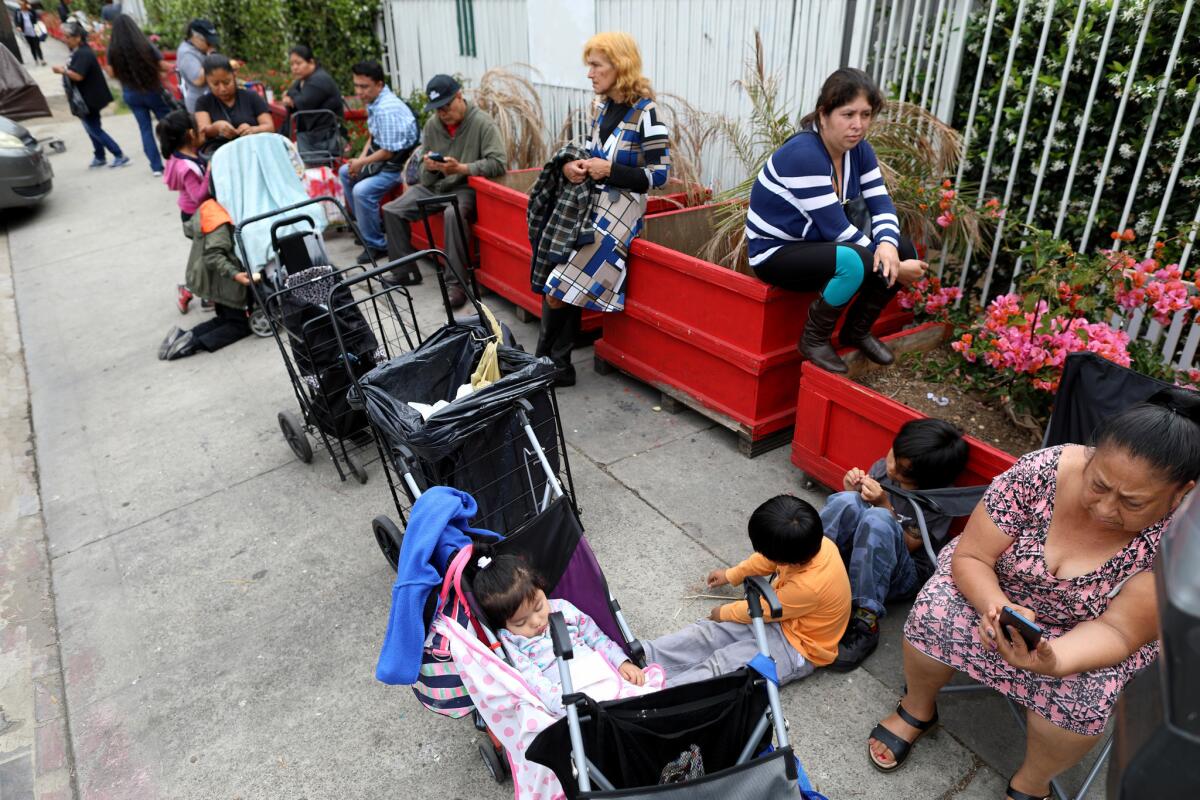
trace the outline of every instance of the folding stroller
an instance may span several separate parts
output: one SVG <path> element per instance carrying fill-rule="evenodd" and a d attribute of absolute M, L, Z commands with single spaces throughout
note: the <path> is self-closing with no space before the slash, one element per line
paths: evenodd
<path fill-rule="evenodd" d="M 352 407 L 347 397 L 352 374 L 363 374 L 385 360 L 399 346 L 414 347 L 419 340 L 414 305 L 405 291 L 406 304 L 392 306 L 384 315 L 406 309 L 405 339 L 390 342 L 390 351 L 377 333 L 385 329 L 378 306 L 355 304 L 345 281 L 350 275 L 361 275 L 367 270 L 357 265 L 339 269 L 332 265 L 320 233 L 321 204 L 330 203 L 342 208 L 336 199 L 325 197 L 305 200 L 244 219 L 234 234 L 245 258 L 246 248 L 244 230 L 269 222 L 268 239 L 274 258 L 256 275 L 250 268 L 257 303 L 279 347 L 301 414 L 281 410 L 276 418 L 285 439 L 298 459 L 309 464 L 313 457 L 310 435 L 326 449 L 342 481 L 350 474 L 365 484 L 371 436 L 363 410 Z M 340 343 L 334 329 L 335 320 L 341 324 L 344 340 Z"/>
<path fill-rule="evenodd" d="M 677 790 L 702 798 L 799 798 L 802 771 L 790 748 L 762 620 L 764 600 L 775 617 L 783 612 L 767 580 L 756 576 L 746 583 L 760 654 L 747 669 L 712 680 L 603 703 L 573 693 L 570 639 L 561 614 L 551 614 L 550 628 L 562 681 L 567 717 L 557 721 L 528 690 L 475 600 L 463 566 L 471 557 L 472 544 L 451 557 L 437 601 L 423 610 L 431 633 L 414 693 L 424 706 L 454 719 L 473 713 L 476 729 L 487 732 L 491 742 L 479 746 L 485 766 L 499 783 L 512 774 L 517 797 L 556 797 L 559 781 L 569 797 L 603 797 L 613 790 L 645 788 L 623 796 L 650 796 Z M 635 663 L 645 666 L 643 648 L 633 636 L 583 532 L 573 507 L 561 493 L 539 514 L 498 542 L 489 541 L 497 553 L 522 556 L 546 581 L 548 597 L 568 600 L 591 618 Z M 682 785 L 656 786 L 665 766 L 695 745 L 704 764 L 704 775 Z M 773 725 L 777 748 L 770 750 Z"/>
<path fill-rule="evenodd" d="M 556 495 L 565 494 L 573 505 L 573 487 L 553 385 L 555 367 L 547 360 L 524 353 L 472 294 L 476 317 L 456 320 L 449 306 L 442 268 L 438 272 L 448 323 L 419 344 L 365 373 L 352 375 L 352 397 L 367 413 L 400 520 L 406 524 L 406 510 L 429 485 L 449 485 L 473 495 L 479 507 L 476 526 L 508 534 L 545 509 Z M 342 311 L 355 307 L 390 307 L 396 294 L 408 295 L 403 286 L 380 282 L 376 291 L 361 293 L 334 308 L 333 327 L 347 355 L 351 347 Z M 428 249 L 343 281 L 348 289 L 423 258 L 450 267 L 443 252 Z M 386 516 L 379 516 L 372 527 L 382 551 L 394 567 L 399 549 L 399 527 Z M 467 393 L 478 367 L 494 351 L 500 378 Z M 444 407 L 429 413 L 440 402 Z"/>

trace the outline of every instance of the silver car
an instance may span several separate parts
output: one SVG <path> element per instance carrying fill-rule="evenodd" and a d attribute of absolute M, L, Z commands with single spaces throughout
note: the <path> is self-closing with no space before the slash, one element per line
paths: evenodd
<path fill-rule="evenodd" d="M 52 167 L 41 145 L 23 126 L 0 115 L 0 208 L 5 208 L 37 205 L 51 192 L 53 175 Z"/>

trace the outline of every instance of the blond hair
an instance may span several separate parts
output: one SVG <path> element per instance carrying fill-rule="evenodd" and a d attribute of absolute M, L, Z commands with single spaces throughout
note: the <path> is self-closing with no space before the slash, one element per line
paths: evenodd
<path fill-rule="evenodd" d="M 595 52 L 602 55 L 615 67 L 616 79 L 610 94 L 619 101 L 631 105 L 643 97 L 654 99 L 654 93 L 649 79 L 642 74 L 642 63 L 640 53 L 636 42 L 632 36 L 624 32 L 612 31 L 597 34 L 588 39 L 583 48 L 583 60 L 585 64 L 590 53 Z"/>

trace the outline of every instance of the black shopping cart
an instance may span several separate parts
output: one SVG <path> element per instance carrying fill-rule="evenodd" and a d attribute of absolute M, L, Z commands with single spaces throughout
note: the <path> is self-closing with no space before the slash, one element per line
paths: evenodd
<path fill-rule="evenodd" d="M 393 296 L 404 288 L 378 280 L 394 270 L 400 274 L 421 258 L 435 262 L 448 322 L 414 348 L 407 348 L 365 373 L 349 372 L 353 398 L 369 419 L 401 525 L 407 524 L 406 511 L 422 492 L 433 485 L 453 486 L 473 495 L 479 506 L 475 525 L 502 533 L 512 531 L 545 509 L 557 494 L 565 494 L 575 509 L 575 493 L 553 386 L 555 369 L 549 360 L 536 358 L 520 349 L 471 291 L 467 291 L 476 316 L 456 319 L 449 305 L 443 270 L 452 268 L 442 250 L 425 250 L 343 281 L 348 290 L 372 282 L 373 291 L 356 291 L 334 310 L 334 329 L 346 354 L 353 348 L 342 312 L 368 304 L 391 306 Z M 395 568 L 401 528 L 385 515 L 375 518 L 374 533 L 385 556 Z M 481 365 L 494 364 L 495 371 L 485 385 L 478 380 Z"/>
<path fill-rule="evenodd" d="M 332 203 L 345 214 L 345 207 L 333 197 L 318 197 L 242 221 L 234 235 L 243 250 L 242 230 L 252 224 L 270 224 L 271 245 L 276 257 L 252 282 L 256 299 L 282 356 L 301 414 L 281 410 L 276 418 L 285 439 L 300 462 L 311 463 L 314 454 L 310 436 L 324 447 L 343 482 L 350 473 L 362 484 L 367 481 L 366 465 L 373 460 L 372 437 L 364 410 L 352 406 L 347 397 L 354 375 L 362 375 L 396 355 L 414 349 L 421 339 L 412 298 L 403 286 L 387 293 L 386 306 L 378 302 L 378 280 L 367 277 L 368 267 L 357 265 L 338 269 L 330 261 L 317 220 L 321 218 L 314 207 Z M 350 282 L 367 297 L 364 302 L 355 301 Z"/>

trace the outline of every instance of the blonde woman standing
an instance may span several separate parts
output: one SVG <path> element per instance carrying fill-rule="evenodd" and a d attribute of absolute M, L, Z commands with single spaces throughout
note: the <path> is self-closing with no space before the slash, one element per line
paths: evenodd
<path fill-rule="evenodd" d="M 593 182 L 592 241 L 573 251 L 566 262 L 555 267 L 539 288 L 544 292 L 537 356 L 549 356 L 560 369 L 557 385 L 572 386 L 576 377 L 569 357 L 584 308 L 606 312 L 623 311 L 625 301 L 626 261 L 631 240 L 640 233 L 649 190 L 665 185 L 670 171 L 669 132 L 659 119 L 650 82 L 642 73 L 642 62 L 635 39 L 623 32 L 603 32 L 587 40 L 582 53 L 597 100 L 586 150 L 590 157 L 564 163 L 562 173 L 570 183 Z"/>

